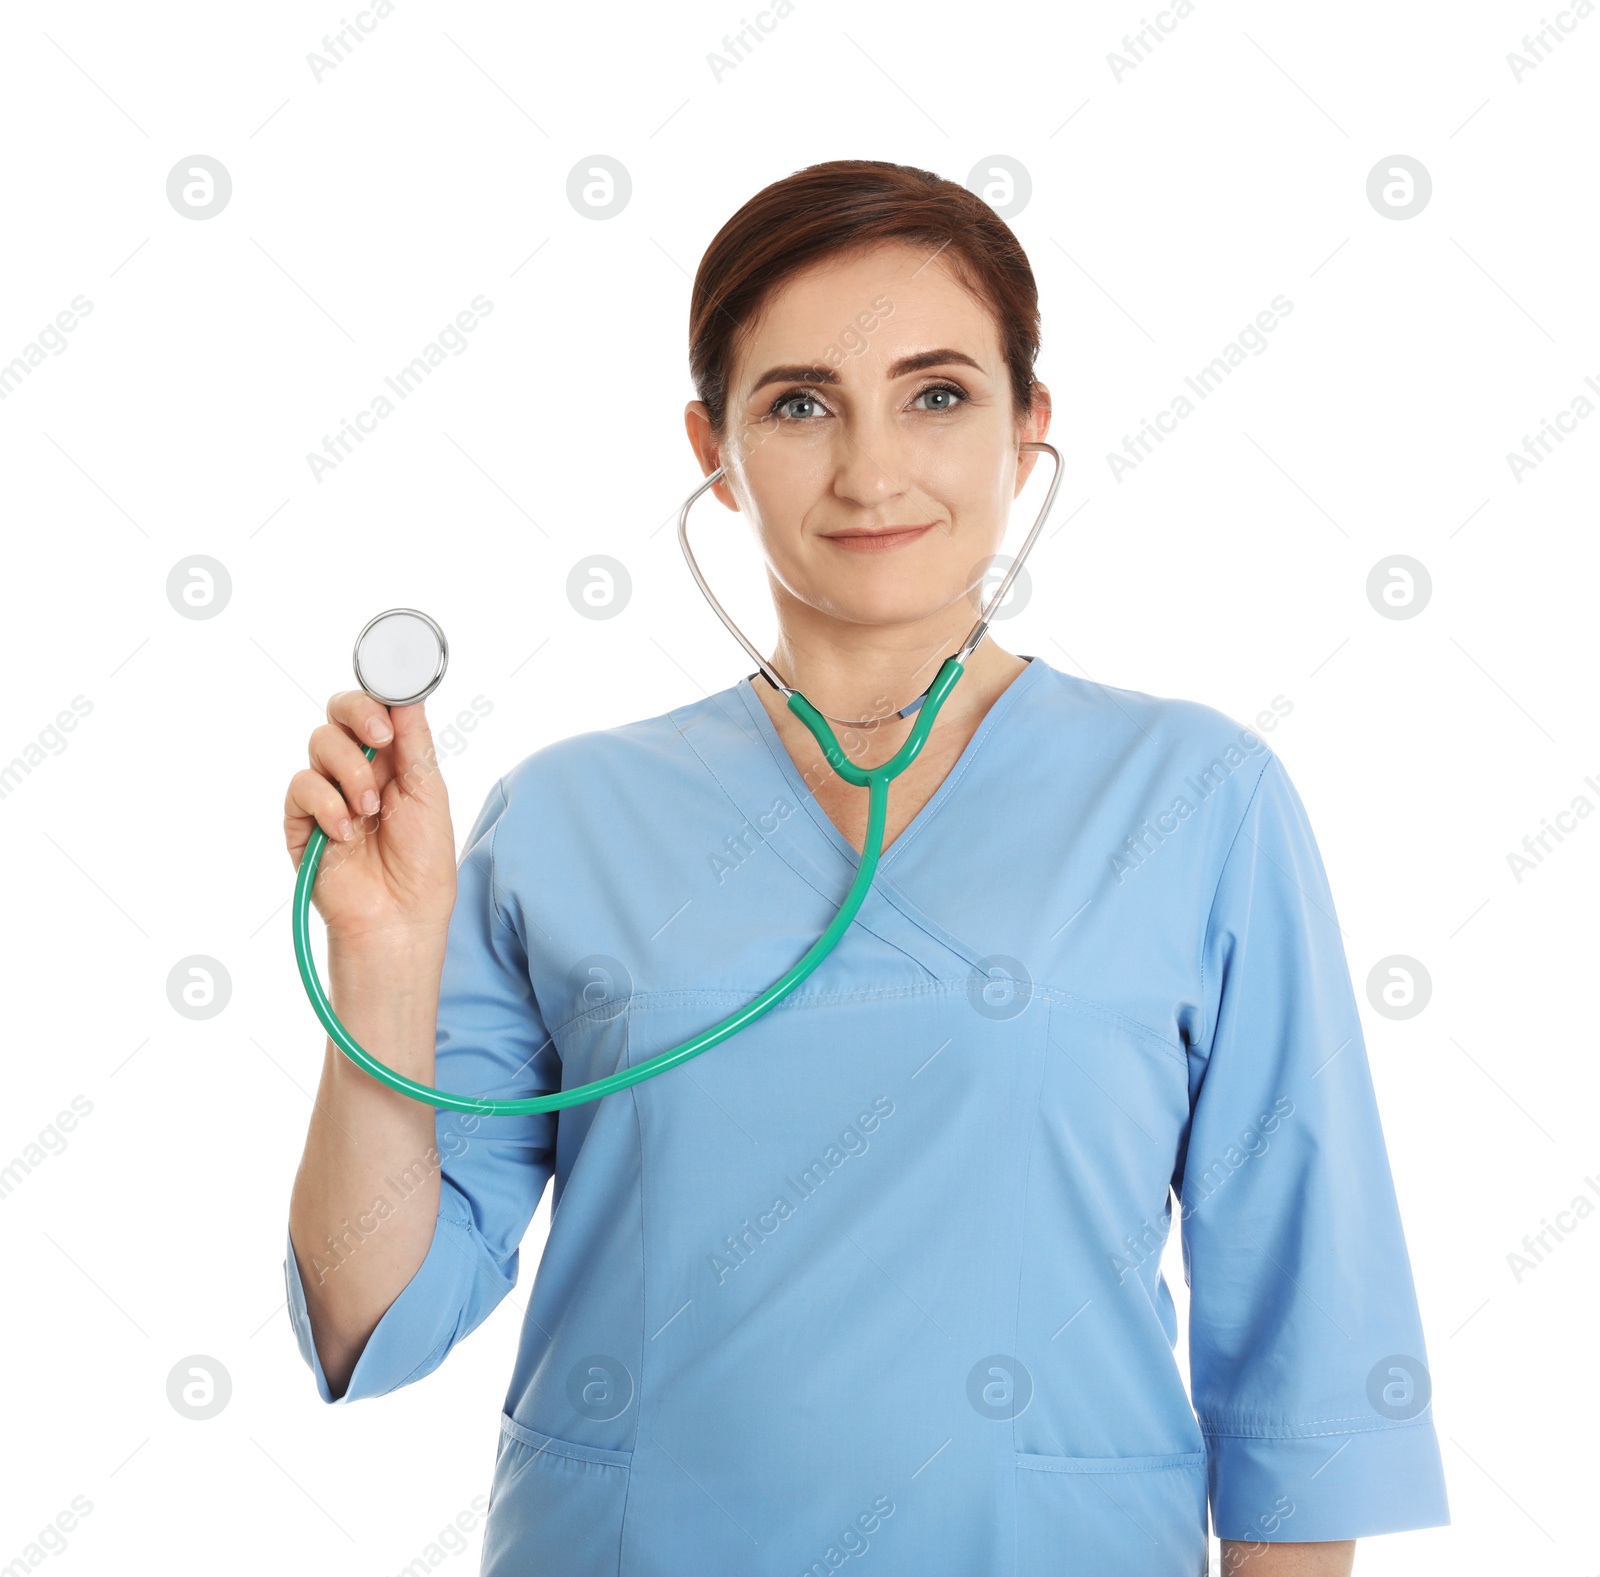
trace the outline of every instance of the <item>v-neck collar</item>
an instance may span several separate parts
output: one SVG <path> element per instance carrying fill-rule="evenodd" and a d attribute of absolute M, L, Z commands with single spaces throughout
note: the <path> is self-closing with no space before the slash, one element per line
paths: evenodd
<path fill-rule="evenodd" d="M 681 735 L 728 798 L 752 826 L 762 827 L 762 845 L 803 881 L 837 905 L 859 870 L 860 855 L 821 810 L 747 678 L 696 706 L 670 714 Z M 854 922 L 918 961 L 935 977 L 947 976 L 951 954 L 983 973 L 988 970 L 981 950 L 949 932 L 904 893 L 888 872 L 901 851 L 932 822 L 1007 717 L 1040 681 L 1048 666 L 1041 658 L 1028 656 L 1028 665 L 995 700 L 936 792 L 882 855 L 873 881 Z M 805 812 L 803 819 L 792 812 L 772 825 L 774 794 L 780 790 Z"/>
<path fill-rule="evenodd" d="M 945 802 L 976 759 L 990 735 L 1016 703 L 1020 695 L 1035 683 L 1043 665 L 1037 657 L 1019 653 L 1027 658 L 1027 666 L 997 695 L 959 756 L 928 801 L 882 853 L 877 870 L 886 873 L 902 850 L 935 818 Z M 861 854 L 838 829 L 809 788 L 769 714 L 753 688 L 754 674 L 743 677 L 735 687 L 777 764 L 800 803 L 833 847 L 855 868 L 859 868 Z"/>

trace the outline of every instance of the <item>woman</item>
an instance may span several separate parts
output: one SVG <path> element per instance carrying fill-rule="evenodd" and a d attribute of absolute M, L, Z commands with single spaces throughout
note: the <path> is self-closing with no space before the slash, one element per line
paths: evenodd
<path fill-rule="evenodd" d="M 291 1205 L 286 1273 L 293 1324 L 324 1401 L 376 1396 L 429 1374 L 516 1284 L 519 1241 L 552 1175 L 554 1212 L 501 1422 L 482 1570 L 580 1577 L 831 1572 L 858 1555 L 877 1573 L 1194 1573 L 1204 1570 L 1208 1505 L 1229 1564 L 1257 1574 L 1349 1572 L 1355 1537 L 1448 1522 L 1413 1285 L 1345 958 L 1324 871 L 1291 780 L 1258 735 L 1206 706 L 1088 683 L 989 639 L 977 647 L 915 763 L 892 784 L 880 872 L 848 934 L 794 994 L 728 1041 L 659 1077 L 557 1114 L 495 1119 L 436 1113 L 374 1083 L 330 1047 Z M 335 1008 L 359 1041 L 411 1077 L 463 1092 L 523 1096 L 585 1083 L 683 1042 L 754 996 L 802 955 L 843 899 L 864 843 L 867 794 L 842 782 L 762 676 L 656 717 L 547 745 L 505 773 L 480 809 L 459 868 L 423 704 L 386 709 L 359 691 L 336 695 L 287 796 L 285 834 L 296 865 L 315 823 L 346 848 L 317 885 Z M 863 720 L 840 738 L 862 767 L 889 759 L 913 725 L 900 715 L 964 638 L 1048 419 L 1032 271 L 1008 226 L 960 185 L 892 163 L 840 161 L 808 168 L 757 193 L 712 242 L 693 285 L 689 438 L 720 502 L 747 516 L 767 563 L 780 631 L 771 665 L 828 716 Z M 1158 1265 L 1176 1191 L 1190 1297 L 1191 1406 L 1175 1356 L 1176 1310 Z"/>

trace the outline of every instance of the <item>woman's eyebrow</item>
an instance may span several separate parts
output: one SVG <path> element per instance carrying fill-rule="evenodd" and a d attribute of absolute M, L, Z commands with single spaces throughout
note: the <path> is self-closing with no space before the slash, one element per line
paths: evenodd
<path fill-rule="evenodd" d="M 968 355 L 950 348 L 940 348 L 903 357 L 891 364 L 885 375 L 890 381 L 937 365 L 960 364 L 983 370 L 980 364 Z M 749 392 L 753 394 L 769 384 L 783 382 L 804 382 L 836 385 L 839 381 L 836 371 L 828 367 L 799 364 L 772 367 L 752 385 Z"/>

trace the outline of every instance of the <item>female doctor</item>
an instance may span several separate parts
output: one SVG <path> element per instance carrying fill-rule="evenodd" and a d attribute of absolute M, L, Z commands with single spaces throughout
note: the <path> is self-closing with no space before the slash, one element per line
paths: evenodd
<path fill-rule="evenodd" d="M 371 1398 L 427 1376 L 516 1284 L 519 1241 L 552 1177 L 553 1212 L 500 1422 L 482 1571 L 568 1577 L 832 1573 L 855 1555 L 882 1577 L 1048 1572 L 1188 1577 L 1206 1570 L 1207 1509 L 1230 1572 L 1348 1574 L 1356 1537 L 1449 1522 L 1418 1309 L 1350 979 L 1326 877 L 1302 804 L 1281 762 L 1254 732 L 1205 705 L 1091 683 L 987 639 L 976 648 L 917 759 L 890 787 L 882 864 L 852 927 L 801 988 L 735 1036 L 658 1077 L 552 1114 L 507 1117 L 436 1112 L 381 1086 L 329 1045 L 291 1204 L 285 1270 L 292 1321 L 323 1401 Z M 748 1001 L 801 957 L 845 896 L 866 838 L 867 793 L 835 775 L 810 732 L 760 673 L 656 717 L 551 743 L 510 768 L 488 794 L 456 866 L 449 801 L 421 703 L 387 709 L 360 690 L 336 694 L 285 799 L 285 839 L 296 867 L 315 825 L 333 841 L 313 899 L 328 928 L 329 995 L 355 1038 L 404 1075 L 461 1093 L 529 1096 L 587 1083 L 681 1043 Z M 744 516 L 766 564 L 780 632 L 769 663 L 830 719 L 859 767 L 888 760 L 914 726 L 906 709 L 971 629 L 986 573 L 1050 422 L 1033 273 L 1010 228 L 964 187 L 910 167 L 852 159 L 803 169 L 752 197 L 710 244 L 692 288 L 688 438 L 719 502 Z M 1175 1359 L 1177 1312 L 1159 1265 L 1176 1198 L 1189 1295 L 1189 1389 Z"/>

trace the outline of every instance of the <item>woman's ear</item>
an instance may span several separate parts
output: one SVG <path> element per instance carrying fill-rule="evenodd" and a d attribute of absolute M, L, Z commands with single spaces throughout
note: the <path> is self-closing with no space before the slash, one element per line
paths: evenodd
<path fill-rule="evenodd" d="M 704 476 L 709 476 L 722 462 L 720 446 L 713 433 L 709 410 L 703 402 L 697 399 L 688 403 L 685 412 L 685 421 L 689 439 Z M 726 507 L 739 513 L 739 505 L 725 478 L 712 488 L 713 495 Z"/>
<path fill-rule="evenodd" d="M 1018 443 L 1043 441 L 1051 424 L 1052 410 L 1050 394 L 1047 386 L 1036 380 L 1031 387 L 1031 400 L 1029 410 L 1018 425 Z M 1019 496 L 1040 456 L 1038 451 L 1022 451 L 1019 456 L 1016 485 L 1013 497 Z"/>

